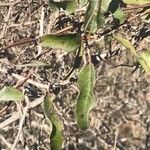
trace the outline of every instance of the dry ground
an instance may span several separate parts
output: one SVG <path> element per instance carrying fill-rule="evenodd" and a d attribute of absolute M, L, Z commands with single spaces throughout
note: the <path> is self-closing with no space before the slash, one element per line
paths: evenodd
<path fill-rule="evenodd" d="M 118 150 L 150 150 L 150 78 L 139 69 L 132 73 L 135 68 L 126 66 L 114 67 L 120 64 L 126 64 L 133 65 L 133 57 L 122 47 L 114 42 L 109 42 L 109 38 L 106 37 L 93 46 L 93 52 L 108 52 L 106 51 L 121 49 L 120 54 L 100 63 L 96 67 L 96 81 L 95 92 L 97 103 L 97 105 L 90 114 L 90 128 L 86 131 L 80 131 L 75 122 L 74 110 L 75 98 L 77 94 L 76 90 L 77 86 L 76 83 L 67 86 L 58 93 L 55 101 L 57 106 L 60 110 L 65 125 L 64 134 L 65 139 L 63 145 L 63 149 L 70 150 L 76 149 L 83 150 Z M 16 67 L 15 65 L 28 63 L 38 58 L 37 57 L 42 51 L 48 51 L 48 49 L 42 48 L 34 42 L 23 44 L 9 48 L 8 45 L 25 39 L 34 38 L 43 34 L 44 33 L 49 33 L 55 21 L 56 14 L 51 13 L 47 4 L 44 0 L 18 0 L 15 1 L 3 0 L 0 1 L 0 65 L 1 69 L 0 74 L 0 89 L 5 85 L 11 85 L 15 86 L 21 78 L 29 76 L 31 80 L 37 82 L 32 84 L 27 82 L 23 84 L 20 88 L 26 96 L 26 102 L 34 102 L 31 104 L 36 104 L 44 94 L 46 92 L 41 87 L 60 82 L 60 76 L 64 76 L 68 71 L 73 63 L 74 55 L 70 54 L 69 55 L 52 50 L 42 55 L 39 59 L 41 61 L 51 65 L 48 67 L 40 67 L 36 68 L 28 67 Z M 17 150 L 28 149 L 49 149 L 49 135 L 51 130 L 46 122 L 41 105 L 34 107 L 27 111 L 26 108 L 26 103 L 16 104 L 12 103 L 5 111 L 0 114 L 0 149 L 11 149 L 14 145 Z M 132 37 L 133 34 L 138 34 L 141 28 L 150 28 L 149 20 L 141 20 L 134 21 L 127 26 L 126 24 L 122 29 L 128 37 Z M 0 102 L 0 108 L 1 110 L 10 103 L 1 103 Z M 21 118 L 25 117 L 25 119 L 21 129 L 19 130 Z M 139 49 L 143 41 L 138 41 L 137 46 Z M 17 118 L 16 121 L 10 121 L 11 115 L 13 119 Z M 17 117 L 19 110 L 22 117 Z M 3 127 L 4 121 L 8 126 Z M 19 131 L 20 136 L 17 140 L 17 137 Z M 6 123 L 7 118 L 10 123 Z"/>

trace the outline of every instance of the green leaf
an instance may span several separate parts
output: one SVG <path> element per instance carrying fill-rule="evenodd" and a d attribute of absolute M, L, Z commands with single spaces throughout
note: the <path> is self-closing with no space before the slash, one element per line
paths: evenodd
<path fill-rule="evenodd" d="M 78 85 L 79 83 L 79 88 L 80 92 L 77 98 L 76 111 L 77 122 L 78 126 L 82 129 L 84 129 L 88 128 L 88 115 L 90 111 L 94 106 L 95 102 L 95 98 L 93 93 L 93 89 L 95 85 L 95 71 L 94 67 L 92 63 L 88 64 L 82 68 L 79 74 Z"/>
<path fill-rule="evenodd" d="M 5 86 L 4 88 L 0 90 L 0 101 L 20 101 L 24 100 L 24 96 L 22 92 L 15 88 L 11 86 Z"/>
<path fill-rule="evenodd" d="M 52 125 L 52 132 L 50 138 L 50 145 L 52 150 L 61 150 L 63 140 L 64 140 L 62 132 L 64 128 L 63 125 L 63 123 L 58 114 L 55 107 L 54 106 L 53 102 L 51 101 L 55 98 L 51 97 L 53 96 L 47 95 L 44 100 L 43 106 L 44 108 L 44 112 L 46 116 L 50 123 L 51 121 Z"/>
<path fill-rule="evenodd" d="M 69 1 L 66 6 L 66 10 L 65 10 L 67 14 L 68 15 L 74 12 L 75 12 L 78 7 L 77 1 Z"/>
<path fill-rule="evenodd" d="M 124 3 L 128 4 L 139 5 L 150 4 L 150 0 L 123 0 Z"/>
<path fill-rule="evenodd" d="M 102 0 L 101 9 L 102 11 L 106 12 L 108 9 L 109 5 L 112 0 Z"/>
<path fill-rule="evenodd" d="M 123 23 L 125 21 L 126 17 L 124 12 L 119 8 L 113 13 L 114 18 L 118 19 L 120 22 L 121 23 Z"/>
<path fill-rule="evenodd" d="M 141 65 L 145 71 L 146 73 L 150 74 L 150 51 L 145 50 L 144 52 L 143 50 L 142 54 L 141 52 L 138 60 Z"/>
<path fill-rule="evenodd" d="M 46 35 L 43 35 L 41 38 L 41 45 L 44 47 L 48 47 L 56 49 L 61 49 L 68 52 L 73 52 L 80 47 L 81 41 L 80 36 L 77 34 L 67 34 L 59 35 L 50 34 Z"/>
<path fill-rule="evenodd" d="M 85 6 L 87 4 L 88 0 L 79 0 L 79 3 L 81 7 Z"/>
<path fill-rule="evenodd" d="M 90 33 L 95 33 L 98 27 L 99 26 L 101 25 L 98 23 L 101 23 L 99 19 L 99 16 L 101 19 L 101 0 L 90 0 L 89 3 L 85 16 L 85 30 Z"/>
<path fill-rule="evenodd" d="M 131 53 L 136 57 L 137 57 L 137 53 L 136 50 L 132 45 L 130 41 L 124 38 L 120 35 L 119 34 L 117 35 L 113 35 L 113 38 L 116 40 L 125 47 L 130 50 Z"/>

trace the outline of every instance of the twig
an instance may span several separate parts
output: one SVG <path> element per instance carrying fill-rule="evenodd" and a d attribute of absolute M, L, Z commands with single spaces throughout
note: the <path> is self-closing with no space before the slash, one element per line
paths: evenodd
<path fill-rule="evenodd" d="M 0 129 L 2 129 L 12 123 L 16 121 L 20 118 L 19 112 L 14 112 L 11 117 L 4 121 L 0 123 Z M 39 98 L 34 101 L 30 102 L 28 106 L 28 109 L 32 109 L 36 107 L 42 103 L 44 99 L 44 96 L 43 96 Z"/>
<path fill-rule="evenodd" d="M 27 82 L 36 86 L 40 88 L 47 89 L 48 90 L 49 89 L 49 85 L 45 85 L 38 82 L 34 81 L 30 79 L 29 79 L 25 82 Z M 14 74 L 11 75 L 19 80 L 25 80 L 26 78 L 17 74 L 12 73 Z"/>
<path fill-rule="evenodd" d="M 37 23 L 37 21 L 28 21 L 30 22 L 26 22 L 18 24 L 11 24 L 9 27 L 9 28 L 22 26 L 26 26 L 31 25 Z"/>
<path fill-rule="evenodd" d="M 8 107 L 13 103 L 11 102 L 10 102 L 6 105 L 8 106 L 6 106 L 0 110 L 0 115 L 5 111 L 9 108 Z"/>
<path fill-rule="evenodd" d="M 49 85 L 45 85 L 38 82 L 34 81 L 30 79 L 29 79 L 25 82 L 27 82 L 36 86 L 40 88 L 48 90 L 49 89 Z M 12 76 L 19 80 L 24 80 L 22 81 L 26 80 L 26 78 L 17 74 L 13 73 L 12 72 Z M 7 73 L 7 70 L 3 69 L 0 68 L 0 72 L 5 73 Z"/>
<path fill-rule="evenodd" d="M 117 127 L 115 135 L 115 140 L 113 150 L 116 150 L 117 145 L 117 141 L 119 130 Z"/>
<path fill-rule="evenodd" d="M 61 34 L 68 31 L 72 30 L 74 28 L 75 27 L 71 25 L 71 26 L 66 27 L 54 33 L 55 34 Z"/>
<path fill-rule="evenodd" d="M 5 34 L 7 29 L 7 25 L 10 15 L 12 7 L 13 6 L 10 6 L 6 17 L 4 19 L 5 21 L 2 32 L 0 36 L 0 40 L 1 39 L 3 38 Z"/>
<path fill-rule="evenodd" d="M 20 118 L 19 126 L 18 133 L 16 137 L 13 145 L 11 149 L 11 150 L 15 150 L 16 145 L 18 141 L 21 134 L 24 121 L 29 108 L 29 103 L 27 103 L 27 104 L 23 110 L 23 113 L 21 117 Z M 18 113 L 19 113 L 19 112 L 18 111 Z"/>
<path fill-rule="evenodd" d="M 2 142 L 3 141 L 5 144 L 5 146 L 6 144 L 9 149 L 11 148 L 11 144 L 7 142 L 5 138 L 1 135 L 0 137 Z"/>
<path fill-rule="evenodd" d="M 123 8 L 124 11 L 132 10 L 140 8 L 149 7 L 150 7 L 150 3 L 142 5 L 140 5 L 134 6 L 136 7 L 131 7 Z"/>
<path fill-rule="evenodd" d="M 4 49 L 8 49 L 12 47 L 17 46 L 23 44 L 34 42 L 35 42 L 40 38 L 38 37 L 34 38 L 25 39 L 21 41 L 19 41 L 15 43 L 9 45 L 5 47 L 4 48 Z"/>
<path fill-rule="evenodd" d="M 43 34 L 44 26 L 44 7 L 42 5 L 41 10 L 41 17 L 39 21 L 40 25 L 39 36 L 40 38 Z M 42 53 L 42 48 L 40 44 L 38 46 L 37 44 L 38 54 L 38 55 Z"/>

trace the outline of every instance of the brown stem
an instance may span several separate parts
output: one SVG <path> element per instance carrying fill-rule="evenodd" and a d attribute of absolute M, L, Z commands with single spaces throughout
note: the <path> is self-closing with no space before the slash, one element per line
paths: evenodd
<path fill-rule="evenodd" d="M 23 44 L 34 42 L 35 42 L 40 38 L 38 37 L 34 38 L 31 38 L 22 40 L 15 43 L 13 43 L 5 47 L 4 48 L 4 49 L 8 49 L 12 47 L 17 46 Z"/>
<path fill-rule="evenodd" d="M 149 7 L 150 7 L 150 3 L 142 5 L 140 5 L 134 6 L 136 7 L 131 7 L 123 8 L 124 11 L 132 10 L 140 8 Z"/>

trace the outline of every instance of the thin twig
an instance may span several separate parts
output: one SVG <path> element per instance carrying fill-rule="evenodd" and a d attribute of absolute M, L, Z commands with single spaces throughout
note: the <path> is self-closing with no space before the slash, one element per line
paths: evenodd
<path fill-rule="evenodd" d="M 139 5 L 132 7 L 123 8 L 124 11 L 132 10 L 146 7 L 150 7 L 150 3 L 142 5 Z"/>
<path fill-rule="evenodd" d="M 20 118 L 19 126 L 18 133 L 16 137 L 13 145 L 11 149 L 11 150 L 15 150 L 15 148 L 16 146 L 22 131 L 24 120 L 25 122 L 25 118 L 29 108 L 29 104 L 28 104 L 24 107 L 22 116 Z M 20 116 L 20 115 L 19 114 L 19 116 Z"/>
<path fill-rule="evenodd" d="M 7 25 L 10 15 L 12 8 L 12 6 L 10 6 L 8 10 L 7 16 L 4 18 L 5 23 L 4 24 L 2 32 L 0 36 L 0 39 L 2 39 L 5 35 L 7 31 Z"/>
<path fill-rule="evenodd" d="M 22 26 L 26 26 L 31 25 L 37 23 L 37 21 L 28 21 L 30 22 L 26 22 L 18 24 L 11 24 L 9 27 L 9 28 Z"/>
<path fill-rule="evenodd" d="M 14 112 L 11 117 L 10 117 L 6 120 L 0 123 L 0 129 L 2 129 L 9 125 L 10 124 L 16 121 L 20 118 L 19 112 Z M 44 99 L 44 96 L 43 96 L 39 98 L 34 100 L 35 101 L 30 102 L 28 106 L 28 109 L 32 109 L 36 107 L 42 103 Z"/>
<path fill-rule="evenodd" d="M 13 43 L 5 47 L 4 48 L 4 49 L 8 49 L 12 47 L 17 46 L 23 44 L 34 42 L 35 42 L 40 38 L 38 37 L 34 38 L 25 39 L 21 41 L 19 41 L 15 43 Z"/>
<path fill-rule="evenodd" d="M 44 8 L 42 5 L 41 10 L 41 17 L 39 21 L 40 25 L 39 36 L 40 38 L 43 34 L 44 26 Z M 42 47 L 39 43 L 37 46 L 38 51 L 38 55 L 42 53 Z"/>
<path fill-rule="evenodd" d="M 8 149 L 9 148 L 10 149 L 12 145 L 6 141 L 6 139 L 1 135 L 0 134 L 0 138 L 2 142 L 4 142 Z"/>
<path fill-rule="evenodd" d="M 38 82 L 34 81 L 30 79 L 29 78 L 26 82 L 34 85 L 40 88 L 48 90 L 49 89 L 49 85 L 42 84 Z M 13 73 L 12 72 L 12 76 L 19 80 L 26 80 L 26 78 L 17 74 Z M 7 73 L 7 70 L 3 69 L 0 68 L 0 72 L 5 73 Z"/>

